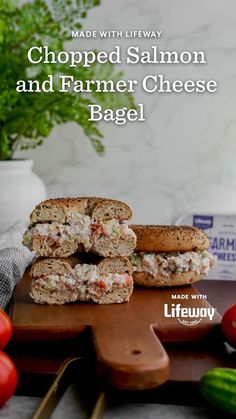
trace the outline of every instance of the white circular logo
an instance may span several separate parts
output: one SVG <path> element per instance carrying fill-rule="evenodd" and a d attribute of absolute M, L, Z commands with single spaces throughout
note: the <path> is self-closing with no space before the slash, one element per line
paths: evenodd
<path fill-rule="evenodd" d="M 202 321 L 202 318 L 197 319 L 193 320 L 188 320 L 180 318 L 177 318 L 180 323 L 186 326 L 194 326 L 198 324 Z"/>

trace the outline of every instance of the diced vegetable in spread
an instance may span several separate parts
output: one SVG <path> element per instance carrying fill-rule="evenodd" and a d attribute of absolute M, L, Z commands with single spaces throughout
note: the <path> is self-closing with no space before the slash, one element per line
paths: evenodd
<path fill-rule="evenodd" d="M 62 224 L 57 222 L 47 223 L 38 223 L 28 229 L 24 235 L 23 242 L 26 246 L 31 247 L 33 238 L 39 236 L 47 237 L 53 240 L 56 245 L 61 245 L 66 241 L 74 242 L 75 240 L 78 244 L 82 243 L 86 251 L 88 251 L 92 248 L 94 240 L 103 237 L 108 237 L 113 240 L 135 235 L 134 232 L 130 229 L 126 223 L 114 219 L 106 221 L 97 221 L 95 224 L 89 216 L 77 213 L 71 215 L 67 220 L 67 224 Z"/>
<path fill-rule="evenodd" d="M 207 251 L 193 251 L 191 252 L 186 252 L 182 253 L 178 252 L 162 253 L 145 253 L 147 252 L 134 253 L 131 257 L 131 261 L 133 265 L 136 272 L 144 272 L 148 273 L 154 277 L 158 274 L 168 277 L 172 273 L 176 274 L 180 274 L 184 272 L 193 272 L 197 274 L 207 275 L 210 269 L 214 267 L 216 263 L 216 258 Z"/>
<path fill-rule="evenodd" d="M 27 230 L 24 234 L 24 236 L 23 241 L 26 246 L 30 247 L 32 240 L 32 234 L 30 230 Z"/>
<path fill-rule="evenodd" d="M 113 284 L 120 286 L 126 285 L 130 287 L 133 283 L 133 278 L 127 273 L 120 274 L 116 273 L 101 274 L 98 269 L 97 265 L 85 264 L 77 264 L 73 270 L 73 273 L 66 275 L 59 275 L 53 274 L 45 276 L 47 277 L 34 278 L 34 288 L 43 288 L 50 292 L 67 290 L 77 292 L 78 294 L 78 299 L 82 301 L 88 301 L 93 296 L 99 297 L 112 289 Z"/>

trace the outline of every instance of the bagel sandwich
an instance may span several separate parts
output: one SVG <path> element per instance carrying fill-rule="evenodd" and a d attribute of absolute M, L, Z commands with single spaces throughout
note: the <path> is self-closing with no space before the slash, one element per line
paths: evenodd
<path fill-rule="evenodd" d="M 39 259 L 32 265 L 30 273 L 32 279 L 31 286 L 30 295 L 35 302 L 40 304 L 61 305 L 66 303 L 79 301 L 84 302 L 90 302 L 102 304 L 122 303 L 128 301 L 133 291 L 133 280 L 132 276 L 133 268 L 129 260 L 123 257 L 117 257 L 101 259 L 82 255 L 65 258 L 45 258 Z"/>
<path fill-rule="evenodd" d="M 208 252 L 209 244 L 209 240 L 205 232 L 195 227 L 187 226 L 171 226 L 149 225 L 134 225 L 131 226 L 137 237 L 137 243 L 136 248 L 130 259 L 134 268 L 133 276 L 135 285 L 150 287 L 164 287 L 186 285 L 196 282 L 207 276 L 210 269 L 214 268 L 216 261 L 215 257 Z"/>
<path fill-rule="evenodd" d="M 120 201 L 108 199 L 91 197 L 89 198 L 71 198 L 49 199 L 37 205 L 30 215 L 30 225 L 23 238 L 23 244 L 35 252 L 37 256 L 50 257 L 67 257 L 72 255 L 78 251 L 95 253 L 103 257 L 128 256 L 133 252 L 136 244 L 136 237 L 133 231 L 128 227 L 127 222 L 132 216 L 132 212 L 128 205 Z"/>

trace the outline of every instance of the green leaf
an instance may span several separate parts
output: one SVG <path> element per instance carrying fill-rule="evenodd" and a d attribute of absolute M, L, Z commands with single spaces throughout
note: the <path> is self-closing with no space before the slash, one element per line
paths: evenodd
<path fill-rule="evenodd" d="M 82 27 L 81 23 L 91 8 L 100 5 L 100 0 L 52 0 L 48 2 L 44 0 L 32 0 L 19 5 L 17 0 L 0 0 L 0 138 L 0 159 L 10 159 L 18 148 L 26 150 L 42 145 L 44 139 L 49 136 L 52 129 L 57 125 L 73 121 L 81 127 L 90 141 L 93 148 L 101 156 L 104 152 L 103 137 L 98 124 L 88 120 L 90 116 L 88 104 L 99 104 L 104 108 L 134 107 L 133 97 L 127 93 L 99 93 L 94 90 L 89 94 L 83 94 L 63 93 L 59 92 L 59 75 L 71 75 L 75 78 L 83 81 L 109 79 L 116 81 L 123 77 L 122 73 L 116 71 L 114 66 L 109 63 L 101 65 L 95 63 L 89 68 L 77 67 L 72 69 L 66 64 L 46 64 L 40 63 L 36 65 L 30 63 L 27 58 L 28 51 L 33 45 L 38 46 L 49 45 L 49 50 L 56 53 L 66 49 L 65 43 L 71 39 L 71 31 Z M 54 93 L 16 93 L 16 84 L 18 80 L 38 79 L 40 85 L 52 73 L 54 77 Z"/>

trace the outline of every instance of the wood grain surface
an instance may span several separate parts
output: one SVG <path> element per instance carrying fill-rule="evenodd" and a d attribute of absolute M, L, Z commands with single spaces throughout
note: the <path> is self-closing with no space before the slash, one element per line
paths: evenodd
<path fill-rule="evenodd" d="M 13 337 L 15 344 L 23 344 L 35 342 L 63 342 L 82 333 L 89 328 L 91 332 L 98 362 L 106 378 L 114 385 L 119 388 L 134 389 L 152 388 L 164 383 L 169 377 L 169 358 L 162 344 L 171 343 L 206 341 L 217 339 L 217 331 L 220 320 L 220 316 L 216 313 L 212 321 L 205 319 L 195 326 L 185 326 L 176 318 L 164 318 L 163 304 L 181 303 L 184 307 L 200 307 L 205 308 L 210 307 L 206 300 L 195 300 L 191 296 L 199 294 L 192 286 L 169 289 L 152 290 L 148 289 L 136 289 L 129 303 L 113 305 L 101 305 L 78 303 L 56 306 L 36 305 L 29 296 L 30 278 L 27 272 L 15 289 L 11 312 L 14 330 Z M 172 294 L 187 295 L 188 299 L 176 301 L 172 299 Z"/>

